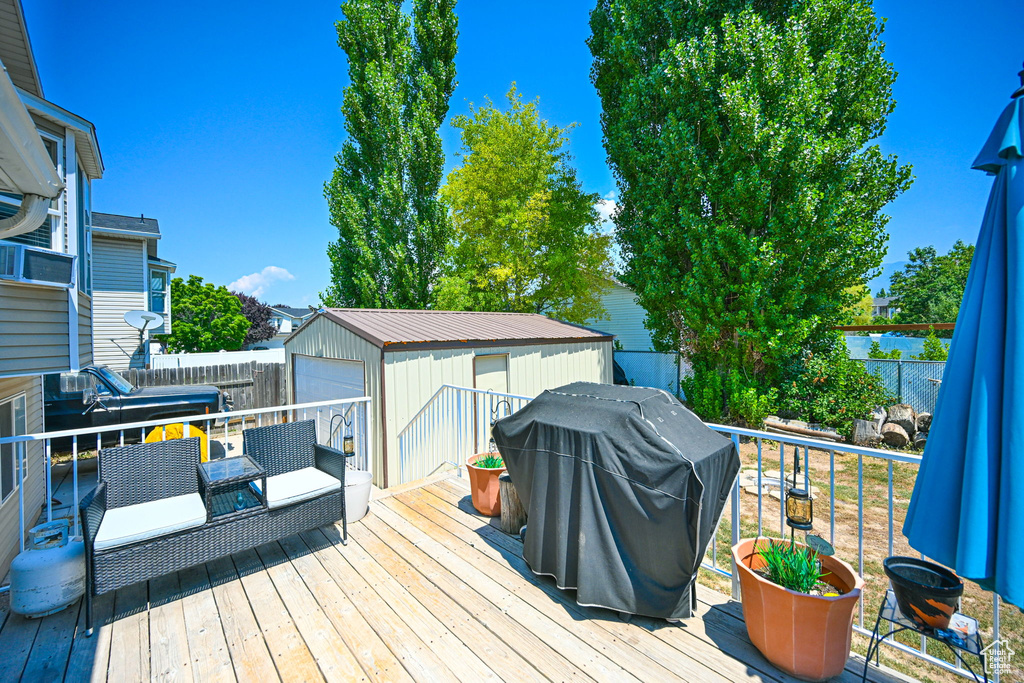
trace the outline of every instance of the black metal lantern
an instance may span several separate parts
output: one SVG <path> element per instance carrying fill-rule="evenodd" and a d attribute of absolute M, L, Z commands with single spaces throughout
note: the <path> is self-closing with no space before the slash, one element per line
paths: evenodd
<path fill-rule="evenodd" d="M 788 490 L 785 503 L 787 525 L 794 529 L 808 531 L 813 528 L 813 503 L 811 497 L 806 489 L 793 487 Z"/>

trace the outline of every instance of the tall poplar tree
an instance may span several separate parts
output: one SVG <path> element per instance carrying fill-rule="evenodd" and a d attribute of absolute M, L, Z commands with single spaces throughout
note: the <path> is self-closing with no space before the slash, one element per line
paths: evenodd
<path fill-rule="evenodd" d="M 885 254 L 887 216 L 880 209 L 910 186 L 910 170 L 874 145 L 895 105 L 890 92 L 896 73 L 883 56 L 882 27 L 868 0 L 599 0 L 591 16 L 592 77 L 602 101 L 605 147 L 618 184 L 617 236 L 625 266 L 622 277 L 648 312 L 647 323 L 661 349 L 683 348 L 704 386 L 725 386 L 721 380 L 736 372 L 748 385 L 763 388 L 776 382 L 800 351 L 826 338 L 828 328 L 841 322 L 854 297 L 845 290 L 872 277 Z"/>
<path fill-rule="evenodd" d="M 448 101 L 456 85 L 454 59 L 457 49 L 456 0 L 413 0 L 411 17 L 402 11 L 402 0 L 347 0 L 341 5 L 345 19 L 337 23 L 338 43 L 348 57 L 349 86 L 345 89 L 342 107 L 347 137 L 337 157 L 333 178 L 324 185 L 332 223 L 338 230 L 338 239 L 327 246 L 331 267 L 331 285 L 320 295 L 323 305 L 333 306 L 423 309 L 429 307 L 451 233 L 450 220 L 438 194 L 443 177 L 444 156 L 438 131 L 448 113 Z"/>

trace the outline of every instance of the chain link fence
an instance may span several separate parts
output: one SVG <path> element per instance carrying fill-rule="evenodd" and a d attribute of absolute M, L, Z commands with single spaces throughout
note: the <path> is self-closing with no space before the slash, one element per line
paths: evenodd
<path fill-rule="evenodd" d="M 633 351 L 615 350 L 614 359 L 624 371 L 627 380 L 631 385 L 663 389 L 677 396 L 681 396 L 680 385 L 680 378 L 687 370 L 685 362 L 680 360 L 680 353 L 664 353 L 652 351 Z"/>
<path fill-rule="evenodd" d="M 945 362 L 937 361 L 894 360 L 869 359 L 863 360 L 867 370 L 880 376 L 886 388 L 897 397 L 897 402 L 910 405 L 917 412 L 926 412 L 933 413 L 938 394 L 939 386 L 944 375 Z"/>

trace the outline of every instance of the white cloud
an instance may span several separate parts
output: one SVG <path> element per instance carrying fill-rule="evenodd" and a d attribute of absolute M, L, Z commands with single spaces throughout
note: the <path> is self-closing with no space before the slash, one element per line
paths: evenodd
<path fill-rule="evenodd" d="M 595 207 L 599 213 L 602 226 L 605 230 L 611 230 L 614 226 L 612 216 L 617 208 L 617 203 L 610 195 L 614 196 L 615 192 L 611 192 L 606 195 L 606 199 L 600 200 Z"/>
<path fill-rule="evenodd" d="M 610 191 L 604 195 L 604 199 L 609 200 L 614 200 L 616 196 L 616 191 L 612 190 Z"/>
<path fill-rule="evenodd" d="M 228 285 L 229 290 L 241 292 L 259 298 L 264 295 L 274 282 L 289 281 L 296 279 L 287 269 L 276 266 L 267 266 L 261 271 L 241 277 Z"/>

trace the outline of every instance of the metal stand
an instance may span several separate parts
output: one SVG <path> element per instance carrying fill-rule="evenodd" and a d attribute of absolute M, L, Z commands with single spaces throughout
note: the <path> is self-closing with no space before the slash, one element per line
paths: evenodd
<path fill-rule="evenodd" d="M 867 680 L 868 669 L 873 655 L 877 666 L 879 662 L 880 647 L 885 640 L 903 631 L 911 631 L 927 637 L 945 645 L 964 668 L 971 674 L 975 681 L 989 683 L 985 665 L 985 656 L 977 626 L 977 620 L 959 613 L 954 613 L 949 629 L 938 631 L 921 627 L 904 616 L 897 605 L 894 593 L 890 588 L 879 610 L 866 655 L 862 683 Z M 974 655 L 979 660 L 981 677 L 965 660 L 963 654 Z M 879 632 L 884 621 L 896 626 L 884 634 Z"/>

